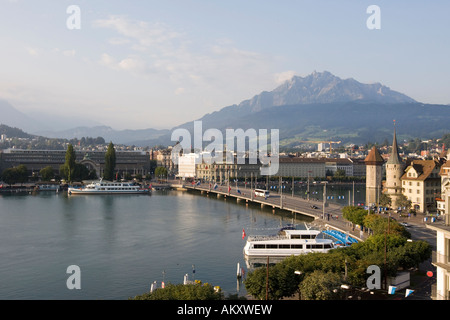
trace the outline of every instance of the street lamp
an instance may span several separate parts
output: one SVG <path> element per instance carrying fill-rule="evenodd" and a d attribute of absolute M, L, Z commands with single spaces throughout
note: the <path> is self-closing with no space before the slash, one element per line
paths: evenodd
<path fill-rule="evenodd" d="M 293 272 L 297 275 L 301 275 L 304 273 L 300 272 L 302 271 L 296 270 Z M 299 300 L 301 300 L 301 292 L 299 287 L 298 292 L 299 296 Z"/>

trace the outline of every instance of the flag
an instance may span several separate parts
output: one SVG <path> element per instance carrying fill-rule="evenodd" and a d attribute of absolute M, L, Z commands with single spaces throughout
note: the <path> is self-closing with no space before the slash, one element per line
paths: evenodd
<path fill-rule="evenodd" d="M 388 294 L 395 294 L 396 287 L 394 286 L 389 286 Z"/>
<path fill-rule="evenodd" d="M 244 228 L 242 231 L 242 239 L 244 239 L 246 235 L 245 230 Z"/>
<path fill-rule="evenodd" d="M 197 185 L 200 185 L 201 181 L 199 181 L 198 180 Z"/>
<path fill-rule="evenodd" d="M 406 289 L 405 296 L 406 297 L 407 297 L 414 292 L 414 290 L 408 289 Z"/>
<path fill-rule="evenodd" d="M 163 282 L 162 281 L 161 288 L 165 288 L 165 283 Z"/>
<path fill-rule="evenodd" d="M 214 186 L 214 189 L 217 189 L 218 185 L 216 183 Z"/>
<path fill-rule="evenodd" d="M 231 187 L 229 187 L 228 190 L 229 193 L 231 191 Z"/>
<path fill-rule="evenodd" d="M 238 188 L 237 192 L 240 194 L 241 194 L 241 192 Z"/>

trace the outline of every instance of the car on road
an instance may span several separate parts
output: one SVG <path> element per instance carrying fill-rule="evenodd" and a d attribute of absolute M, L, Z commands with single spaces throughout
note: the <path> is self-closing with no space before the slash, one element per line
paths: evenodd
<path fill-rule="evenodd" d="M 408 223 L 404 222 L 400 222 L 400 226 L 401 225 L 405 227 L 409 227 L 410 225 Z"/>

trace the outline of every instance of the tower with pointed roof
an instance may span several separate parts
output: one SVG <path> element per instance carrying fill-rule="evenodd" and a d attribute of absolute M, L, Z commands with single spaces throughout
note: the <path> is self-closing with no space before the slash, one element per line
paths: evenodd
<path fill-rule="evenodd" d="M 366 170 L 366 205 L 370 206 L 378 204 L 379 198 L 382 191 L 382 168 L 384 161 L 379 152 L 377 148 L 374 146 L 369 153 L 365 160 Z"/>
<path fill-rule="evenodd" d="M 405 169 L 405 165 L 399 155 L 396 135 L 395 120 L 394 121 L 394 133 L 391 153 L 387 162 L 386 163 L 386 177 L 385 188 L 384 193 L 388 195 L 391 199 L 391 206 L 395 208 L 395 207 L 399 206 L 397 204 L 398 197 L 402 194 L 402 181 L 401 179 Z"/>

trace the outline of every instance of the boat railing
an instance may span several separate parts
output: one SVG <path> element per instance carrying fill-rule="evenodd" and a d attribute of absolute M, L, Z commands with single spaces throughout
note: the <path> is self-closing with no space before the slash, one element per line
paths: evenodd
<path fill-rule="evenodd" d="M 289 239 L 285 236 L 281 235 L 256 235 L 254 236 L 248 236 L 248 241 L 259 241 L 272 240 L 276 240 Z"/>

